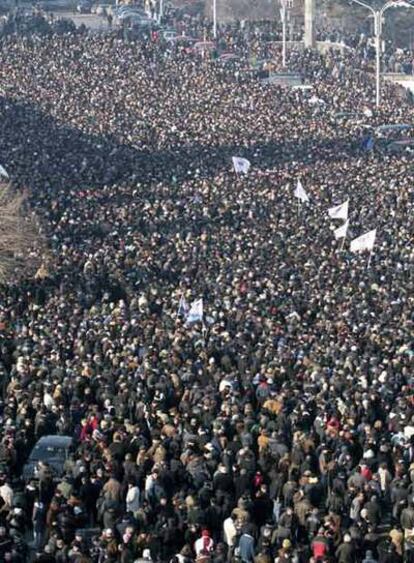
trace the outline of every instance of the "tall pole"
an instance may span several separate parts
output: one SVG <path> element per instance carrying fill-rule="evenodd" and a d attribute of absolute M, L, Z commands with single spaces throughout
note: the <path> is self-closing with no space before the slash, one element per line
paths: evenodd
<path fill-rule="evenodd" d="M 379 108 L 381 101 L 381 33 L 382 21 L 381 23 L 382 16 L 382 12 L 377 10 L 374 14 L 375 31 L 376 51 L 376 107 Z"/>
<path fill-rule="evenodd" d="M 163 0 L 159 0 L 159 22 L 157 23 L 161 24 L 163 15 Z"/>
<path fill-rule="evenodd" d="M 217 0 L 213 0 L 213 34 L 215 40 L 217 37 Z"/>
<path fill-rule="evenodd" d="M 389 0 L 384 4 L 380 10 L 375 10 L 368 4 L 361 0 L 351 0 L 354 2 L 366 8 L 373 14 L 374 20 L 374 29 L 376 49 L 376 107 L 379 108 L 381 101 L 381 50 L 382 28 L 382 22 L 383 16 L 386 10 L 393 7 L 409 7 L 413 8 L 414 6 L 405 0 Z"/>
<path fill-rule="evenodd" d="M 286 0 L 282 0 L 281 16 L 282 22 L 282 64 L 283 68 L 286 68 L 286 14 L 287 8 L 286 4 Z"/>
<path fill-rule="evenodd" d="M 315 0 L 305 0 L 304 5 L 305 12 L 304 16 L 305 30 L 304 39 L 304 43 L 306 48 L 315 48 L 315 29 L 314 25 L 315 7 Z"/>

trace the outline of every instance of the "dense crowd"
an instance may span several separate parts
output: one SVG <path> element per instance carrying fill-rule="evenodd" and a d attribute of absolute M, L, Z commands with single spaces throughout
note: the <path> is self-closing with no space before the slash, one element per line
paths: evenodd
<path fill-rule="evenodd" d="M 261 42 L 230 31 L 220 40 L 242 59 L 227 65 L 179 46 L 171 51 L 159 38 L 127 43 L 114 34 L 11 38 L 0 43 L 0 159 L 17 188 L 25 188 L 48 246 L 41 267 L 2 288 L 0 304 L 1 371 L 0 518 L 0 561 L 66 563 L 143 562 L 215 563 L 330 562 L 395 563 L 412 560 L 414 543 L 413 260 L 413 190 L 411 157 L 360 149 L 367 127 L 411 121 L 414 109 L 385 85 L 381 110 L 373 111 L 374 83 L 361 69 L 360 53 L 289 51 L 289 66 L 312 85 L 312 89 L 289 89 L 261 82 L 247 71 L 247 56 L 260 55 Z M 76 444 L 59 476 L 46 461 L 35 479 L 24 480 L 21 470 L 36 440 L 50 434 L 75 436 Z M 326 208 L 350 198 L 350 238 L 377 227 L 377 240 L 368 268 L 366 255 L 350 254 L 348 241 L 335 241 Z M 188 325 L 178 303 L 204 299 L 204 322 Z M 248 175 L 235 175 L 230 157 L 247 157 L 252 165 Z M 299 208 L 292 192 L 299 178 L 311 200 Z M 360 112 L 365 123 L 336 120 L 338 112 Z"/>
<path fill-rule="evenodd" d="M 0 38 L 4 38 L 11 35 L 28 36 L 45 36 L 55 34 L 73 33 L 82 32 L 83 28 L 77 29 L 73 21 L 66 18 L 55 17 L 53 13 L 46 13 L 39 9 L 18 8 L 8 12 L 0 17 Z"/>

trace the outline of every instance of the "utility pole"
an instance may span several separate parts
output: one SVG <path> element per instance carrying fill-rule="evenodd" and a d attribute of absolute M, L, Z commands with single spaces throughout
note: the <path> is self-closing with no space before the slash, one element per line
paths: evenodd
<path fill-rule="evenodd" d="M 287 9 L 287 0 L 281 0 L 281 4 L 280 13 L 282 24 L 282 64 L 283 68 L 286 68 L 286 31 Z"/>
<path fill-rule="evenodd" d="M 305 0 L 305 11 L 304 18 L 305 28 L 304 43 L 306 48 L 315 48 L 315 29 L 314 25 L 315 15 L 315 0 Z"/>
<path fill-rule="evenodd" d="M 381 101 L 381 54 L 382 32 L 383 18 L 384 14 L 389 8 L 398 7 L 409 7 L 413 8 L 414 6 L 404 0 L 389 0 L 379 9 L 375 9 L 361 0 L 352 0 L 353 2 L 366 8 L 372 13 L 374 20 L 374 31 L 376 50 L 376 107 L 379 108 Z"/>
<path fill-rule="evenodd" d="M 217 38 L 217 0 L 213 0 L 213 36 L 216 41 Z"/>

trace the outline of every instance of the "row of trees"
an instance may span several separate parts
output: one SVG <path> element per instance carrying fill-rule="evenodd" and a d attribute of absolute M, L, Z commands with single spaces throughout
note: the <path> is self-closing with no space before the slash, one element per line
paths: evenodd
<path fill-rule="evenodd" d="M 26 195 L 16 191 L 7 183 L 4 181 L 0 183 L 0 284 L 8 283 L 24 275 L 31 275 L 39 265 L 42 254 L 42 241 L 39 233 L 39 229 L 27 203 Z M 37 272 L 39 276 L 45 275 L 46 270 L 42 265 Z"/>

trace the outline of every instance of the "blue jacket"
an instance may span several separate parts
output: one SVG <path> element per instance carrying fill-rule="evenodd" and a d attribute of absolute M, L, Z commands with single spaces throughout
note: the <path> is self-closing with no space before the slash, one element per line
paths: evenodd
<path fill-rule="evenodd" d="M 238 548 L 239 546 L 239 551 L 240 557 L 243 563 L 251 563 L 254 561 L 255 551 L 255 541 L 253 537 L 248 534 L 243 533 L 240 538 Z"/>

